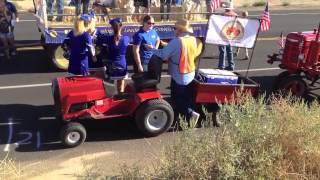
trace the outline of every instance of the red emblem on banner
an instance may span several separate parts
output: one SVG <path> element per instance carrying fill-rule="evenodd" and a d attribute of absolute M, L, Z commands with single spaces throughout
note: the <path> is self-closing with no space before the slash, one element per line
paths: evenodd
<path fill-rule="evenodd" d="M 244 35 L 244 28 L 240 22 L 236 20 L 236 21 L 233 20 L 228 22 L 222 27 L 221 33 L 221 37 L 226 40 L 240 40 Z"/>

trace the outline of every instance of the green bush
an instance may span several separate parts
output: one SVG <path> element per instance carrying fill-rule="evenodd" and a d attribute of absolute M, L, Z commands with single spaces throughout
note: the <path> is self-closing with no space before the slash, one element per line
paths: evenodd
<path fill-rule="evenodd" d="M 266 1 L 258 1 L 256 2 L 255 2 L 251 5 L 255 7 L 262 6 L 266 6 Z"/>
<path fill-rule="evenodd" d="M 320 179 L 320 106 L 317 102 L 309 105 L 300 100 L 290 98 L 286 99 L 273 98 L 266 103 L 263 96 L 257 100 L 249 96 L 245 96 L 227 105 L 222 106 L 219 117 L 221 121 L 226 122 L 225 126 L 221 128 L 214 128 L 210 127 L 199 129 L 187 129 L 180 133 L 176 133 L 176 142 L 165 149 L 156 167 L 144 174 L 136 168 L 132 169 L 128 168 L 122 176 L 125 179 L 193 179 Z"/>

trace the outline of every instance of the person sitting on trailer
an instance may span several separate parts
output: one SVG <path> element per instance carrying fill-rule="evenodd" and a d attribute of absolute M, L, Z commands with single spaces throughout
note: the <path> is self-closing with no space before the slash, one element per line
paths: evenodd
<path fill-rule="evenodd" d="M 83 14 L 87 14 L 89 11 L 88 12 L 90 0 L 73 0 L 73 4 L 75 5 L 76 9 L 76 15 L 80 15 L 81 13 Z M 81 9 L 81 3 L 82 5 L 82 12 Z M 70 4 L 72 4 L 71 2 Z"/>
<path fill-rule="evenodd" d="M 48 15 L 47 19 L 48 21 L 52 21 L 53 19 L 53 5 L 54 1 L 56 2 L 57 10 L 58 17 L 57 15 L 56 20 L 58 22 L 61 22 L 63 20 L 63 16 L 62 15 L 64 11 L 64 1 L 62 0 L 47 0 L 47 9 Z"/>
<path fill-rule="evenodd" d="M 178 112 L 185 116 L 185 117 L 189 123 L 191 118 L 197 122 L 200 115 L 193 110 L 192 93 L 192 82 L 195 76 L 195 58 L 200 54 L 201 50 L 197 45 L 196 38 L 190 35 L 193 31 L 193 30 L 188 20 L 184 19 L 178 19 L 175 24 L 175 30 L 176 38 L 172 39 L 163 49 L 157 49 L 150 45 L 146 44 L 145 45 L 146 48 L 150 49 L 153 54 L 159 57 L 164 60 L 168 60 L 169 73 L 171 76 L 171 97 L 173 106 L 177 108 Z"/>
<path fill-rule="evenodd" d="M 68 69 L 68 73 L 72 75 L 89 75 L 88 67 L 90 56 L 95 62 L 95 58 L 92 58 L 93 57 L 95 56 L 95 51 L 93 46 L 93 42 L 92 38 L 90 34 L 85 27 L 84 22 L 86 19 L 87 21 L 86 16 L 78 16 L 75 21 L 73 30 L 70 31 L 67 35 L 65 39 L 62 44 L 62 47 L 65 51 L 70 52 L 69 65 Z"/>
<path fill-rule="evenodd" d="M 115 18 L 111 20 L 110 19 L 109 23 L 112 27 L 113 33 L 112 35 L 106 34 L 99 34 L 97 38 L 97 42 L 96 45 L 102 48 L 101 51 L 107 53 L 107 74 L 110 80 L 117 80 L 117 86 L 118 92 L 124 92 L 124 80 L 127 76 L 128 72 L 127 73 L 126 51 L 129 44 L 130 38 L 127 36 L 121 35 L 122 23 L 122 19 L 120 18 Z"/>

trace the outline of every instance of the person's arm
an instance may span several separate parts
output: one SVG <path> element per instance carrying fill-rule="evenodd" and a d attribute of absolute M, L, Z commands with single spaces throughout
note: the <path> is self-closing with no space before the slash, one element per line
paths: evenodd
<path fill-rule="evenodd" d="M 138 34 L 135 34 L 133 37 L 133 51 L 134 59 L 138 69 L 138 72 L 143 72 L 143 68 L 141 63 L 140 52 L 140 46 L 142 41 L 142 37 Z"/>
<path fill-rule="evenodd" d="M 167 60 L 175 54 L 177 53 L 181 53 L 180 50 L 181 52 L 180 46 L 180 42 L 177 38 L 170 41 L 167 46 L 166 46 L 162 49 L 155 49 L 153 48 L 151 49 L 151 46 L 146 48 L 150 49 L 153 53 L 153 54 L 159 57 L 164 60 Z"/>
<path fill-rule="evenodd" d="M 155 48 L 158 49 L 160 44 L 160 38 L 158 36 L 156 43 Z"/>
<path fill-rule="evenodd" d="M 94 62 L 98 61 L 97 60 L 95 56 L 95 49 L 93 45 L 93 40 L 90 34 L 88 33 L 86 33 L 86 38 L 85 42 L 86 40 L 86 45 L 88 49 L 89 53 L 89 57 L 90 56 L 92 57 L 92 61 Z"/>
<path fill-rule="evenodd" d="M 17 22 L 19 22 L 19 18 L 18 15 L 19 15 L 15 5 L 13 3 L 12 6 L 12 12 L 15 16 L 16 23 Z"/>
<path fill-rule="evenodd" d="M 68 51 L 70 48 L 70 37 L 72 32 L 73 34 L 73 31 L 70 31 L 67 35 L 65 39 L 63 41 L 61 45 L 61 47 L 64 51 Z"/>
<path fill-rule="evenodd" d="M 140 55 L 139 51 L 140 53 L 140 45 L 133 45 L 133 49 L 134 59 L 138 69 L 138 72 L 143 72 L 143 68 L 141 62 Z"/>

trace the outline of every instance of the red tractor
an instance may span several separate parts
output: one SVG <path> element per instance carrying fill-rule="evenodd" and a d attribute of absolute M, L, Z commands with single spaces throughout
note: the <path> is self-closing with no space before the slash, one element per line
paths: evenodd
<path fill-rule="evenodd" d="M 274 88 L 283 92 L 290 92 L 294 95 L 300 97 L 308 93 L 309 90 L 308 85 L 313 86 L 315 82 L 319 79 L 320 71 L 320 43 L 319 39 L 320 33 L 320 24 L 318 28 L 312 31 L 300 32 L 292 32 L 287 35 L 284 48 L 279 53 L 267 56 L 269 57 L 268 63 L 272 64 L 275 61 L 279 61 L 281 62 L 279 66 L 280 68 L 286 70 L 278 75 L 274 85 Z M 309 84 L 306 80 L 310 80 Z"/>
<path fill-rule="evenodd" d="M 75 76 L 69 77 L 60 77 L 53 80 L 52 85 L 52 91 L 55 105 L 58 111 L 58 116 L 64 124 L 60 133 L 62 143 L 68 147 L 74 147 L 83 143 L 86 138 L 86 132 L 85 128 L 78 120 L 83 119 L 104 120 L 119 117 L 133 117 L 138 128 L 146 136 L 156 136 L 168 130 L 172 125 L 174 118 L 173 110 L 169 103 L 163 100 L 157 85 L 160 81 L 162 65 L 162 60 L 153 55 L 148 66 L 148 72 L 141 74 L 135 74 L 131 77 L 133 81 L 126 86 L 124 93 L 117 93 L 114 84 L 107 83 L 101 79 L 94 77 Z"/>

